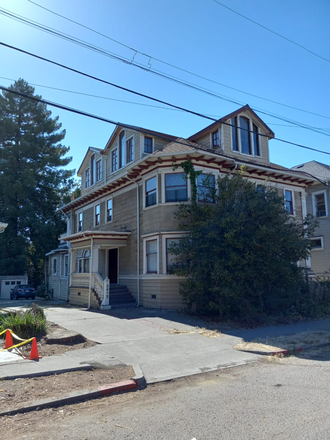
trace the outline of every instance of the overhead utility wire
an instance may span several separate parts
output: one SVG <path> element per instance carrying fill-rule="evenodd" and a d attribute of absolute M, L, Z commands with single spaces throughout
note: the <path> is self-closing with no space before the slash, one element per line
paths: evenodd
<path fill-rule="evenodd" d="M 184 112 L 183 110 L 148 104 L 125 100 L 112 98 L 105 96 L 98 95 L 75 91 L 51 86 L 43 85 L 37 83 L 29 82 L 30 85 L 48 89 L 53 90 L 61 91 L 67 93 L 75 94 L 99 99 L 108 100 L 128 104 L 148 107 L 160 109 L 160 110 Z M 297 128 L 295 125 L 279 124 L 271 122 L 266 122 L 267 125 L 284 126 L 282 127 L 293 128 L 293 127 Z M 15 82 L 17 80 L 10 78 L 0 76 L 0 79 L 2 79 Z M 222 116 L 212 114 L 206 114 L 206 116 L 216 117 L 218 120 Z M 329 128 L 316 127 L 317 129 L 324 130 L 330 130 Z"/>
<path fill-rule="evenodd" d="M 217 0 L 213 0 L 214 2 L 223 7 L 258 26 L 291 43 L 297 46 L 311 54 L 325 61 L 330 62 L 330 60 L 314 52 L 302 45 L 282 35 L 275 31 L 274 31 L 267 27 L 251 19 L 244 15 L 225 5 Z"/>
<path fill-rule="evenodd" d="M 156 99 L 149 96 L 118 85 L 80 71 L 59 63 L 40 56 L 8 44 L 1 42 L 0 41 L 0 45 L 20 52 L 36 58 L 58 66 L 70 71 L 106 84 L 137 95 L 149 99 L 151 99 L 162 104 L 169 105 L 174 108 L 185 111 L 215 122 L 218 120 L 203 114 L 177 106 L 168 103 L 162 100 Z M 269 113 L 259 110 L 257 110 L 261 113 L 281 120 L 288 123 L 288 120 L 284 118 L 275 116 Z M 313 131 L 317 132 L 326 136 L 330 136 L 330 135 L 325 133 L 314 130 L 303 125 L 297 124 L 301 127 Z M 241 105 L 243 104 L 230 100 L 237 105 Z"/>
<path fill-rule="evenodd" d="M 143 133 L 147 131 L 138 127 L 115 121 L 88 113 L 81 110 L 71 108 L 54 102 L 39 98 L 30 96 L 26 94 L 4 87 L 0 85 L 0 90 L 2 90 L 11 93 L 39 102 L 78 114 L 93 118 L 102 121 L 127 128 L 133 129 Z M 282 139 L 274 137 L 273 139 L 284 143 L 302 148 L 324 154 L 330 155 L 330 152 L 328 152 L 310 147 Z M 204 118 L 218 122 L 216 119 L 197 113 L 187 109 L 179 108 L 184 111 Z M 230 123 L 221 120 L 221 124 L 226 125 L 232 127 L 237 127 Z M 254 131 L 238 127 L 242 131 L 246 131 L 250 133 Z M 259 136 L 269 138 L 269 136 L 259 133 Z M 175 142 L 180 144 L 187 145 L 187 144 L 175 140 Z M 177 108 L 175 105 L 168 103 L 165 104 Z M 163 139 L 174 141 L 166 137 L 163 137 L 160 135 Z M 149 97 L 149 99 L 159 101 L 155 98 Z M 132 93 L 138 93 L 133 91 L 132 91 Z"/>
<path fill-rule="evenodd" d="M 134 126 L 119 122 L 116 122 L 112 120 L 95 115 L 76 109 L 65 106 L 61 104 L 56 103 L 34 96 L 28 95 L 24 93 L 9 89 L 0 85 L 0 90 L 1 90 L 32 100 L 36 102 L 41 103 L 74 113 L 95 119 L 125 128 L 132 129 L 141 133 L 149 133 L 149 132 L 139 127 Z M 292 169 L 286 169 L 288 171 L 299 174 L 303 173 L 317 180 L 326 186 L 330 187 L 327 183 L 321 180 L 317 177 L 309 173 L 304 171 L 300 171 Z M 314 149 L 310 147 L 304 146 L 287 141 L 281 141 L 297 146 L 322 153 L 330 155 L 330 153 L 319 150 Z M 171 141 L 181 145 L 187 146 L 187 144 L 176 139 L 174 141 L 168 137 L 160 134 L 156 135 L 165 140 Z M 231 157 L 223 154 L 221 155 L 229 158 L 230 159 L 234 159 Z M 205 149 L 200 147 L 193 147 L 199 149 Z M 242 130 L 249 131 L 249 130 L 242 129 Z M 224 124 L 229 125 L 233 125 L 224 123 Z M 188 144 L 190 144 L 189 140 Z"/>
<path fill-rule="evenodd" d="M 10 17 L 36 28 L 66 40 L 72 43 L 96 52 L 131 66 L 136 67 L 148 73 L 152 73 L 162 78 L 209 95 L 218 99 L 221 99 L 236 105 L 245 105 L 241 102 L 216 93 L 196 85 L 179 79 L 173 76 L 164 74 L 160 71 L 154 69 L 148 68 L 141 64 L 112 53 L 97 46 L 91 45 L 81 40 L 40 25 L 35 22 L 30 21 L 23 18 L 16 18 L 16 16 L 10 13 L 5 12 L 5 15 L 9 15 Z M 307 124 L 284 118 L 272 113 L 266 112 L 256 107 L 254 109 L 259 111 L 262 113 L 288 123 L 294 124 L 307 130 L 310 130 L 322 135 L 329 136 L 329 134 Z M 0 14 L 4 11 L 0 9 Z"/>
<path fill-rule="evenodd" d="M 266 101 L 302 112 L 314 115 L 323 118 L 330 119 L 330 117 L 306 110 L 302 109 L 270 99 L 262 97 L 258 95 L 247 92 L 237 88 L 233 87 L 227 85 L 211 79 L 172 64 L 150 55 L 140 51 L 106 35 L 89 27 L 67 17 L 57 13 L 31 0 L 27 0 L 31 3 L 51 13 L 64 19 L 77 25 L 90 31 L 118 44 L 132 51 L 150 59 L 148 60 L 154 60 L 168 66 L 204 80 L 241 93 Z"/>

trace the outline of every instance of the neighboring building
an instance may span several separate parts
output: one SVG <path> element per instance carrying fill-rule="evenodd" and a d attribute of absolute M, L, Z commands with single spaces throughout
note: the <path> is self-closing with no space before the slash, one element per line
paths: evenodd
<path fill-rule="evenodd" d="M 60 243 L 57 249 L 53 250 L 46 255 L 47 257 L 45 267 L 45 282 L 47 291 L 51 298 L 66 301 L 69 299 L 69 285 L 70 263 L 69 246 L 67 242 L 62 239 L 68 234 L 62 234 L 60 238 Z"/>
<path fill-rule="evenodd" d="M 309 188 L 307 195 L 307 212 L 313 215 L 318 221 L 319 225 L 314 234 L 310 262 L 313 273 L 310 275 L 322 279 L 330 280 L 330 223 L 329 218 L 330 200 L 329 196 L 330 168 L 328 165 L 315 161 L 311 161 L 294 167 L 292 169 L 304 172 L 320 180 L 314 182 Z"/>
<path fill-rule="evenodd" d="M 217 177 L 236 170 L 242 165 L 246 165 L 246 175 L 253 180 L 275 186 L 283 196 L 284 202 L 290 214 L 300 222 L 306 213 L 305 187 L 314 183 L 314 179 L 302 173 L 269 163 L 268 140 L 273 138 L 274 134 L 249 106 L 245 106 L 214 123 L 187 139 L 177 138 L 171 135 L 131 126 L 117 126 L 103 150 L 95 148 L 89 148 L 78 172 L 81 182 L 81 196 L 62 207 L 62 211 L 72 219 L 71 229 L 62 240 L 69 243 L 71 264 L 69 290 L 70 303 L 75 305 L 108 308 L 119 302 L 127 302 L 130 292 L 137 304 L 152 308 L 177 309 L 183 306 L 178 290 L 181 278 L 171 273 L 172 256 L 168 250 L 173 240 L 178 240 L 183 234 L 177 230 L 178 223 L 174 216 L 178 202 L 187 201 L 191 195 L 190 181 L 186 180 L 182 169 L 173 167 L 189 159 L 202 174 L 198 177 L 198 186 L 202 193 L 205 174 L 211 173 L 215 183 Z"/>
<path fill-rule="evenodd" d="M 6 300 L 10 299 L 10 291 L 17 285 L 24 285 L 28 284 L 28 276 L 26 275 L 13 275 L 11 276 L 0 276 L 0 298 Z"/>

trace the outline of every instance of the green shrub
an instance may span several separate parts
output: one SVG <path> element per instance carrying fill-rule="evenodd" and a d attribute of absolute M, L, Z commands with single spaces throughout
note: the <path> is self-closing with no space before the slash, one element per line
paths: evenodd
<path fill-rule="evenodd" d="M 25 311 L 13 312 L 7 315 L 0 316 L 0 331 L 7 329 L 11 329 L 15 334 L 21 338 L 26 339 L 40 335 L 45 334 L 47 330 L 47 326 L 46 317 L 42 308 L 37 305 L 33 303 L 30 309 Z"/>

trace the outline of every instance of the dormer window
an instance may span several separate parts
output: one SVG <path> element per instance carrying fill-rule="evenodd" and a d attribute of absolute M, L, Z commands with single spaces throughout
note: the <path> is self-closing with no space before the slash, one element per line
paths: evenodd
<path fill-rule="evenodd" d="M 85 171 L 85 188 L 88 188 L 90 185 L 91 184 L 90 179 L 90 168 L 87 168 Z"/>
<path fill-rule="evenodd" d="M 212 133 L 212 142 L 213 148 L 218 148 L 219 146 L 219 134 L 218 130 L 217 130 Z"/>
<path fill-rule="evenodd" d="M 232 150 L 238 152 L 249 155 L 260 156 L 260 152 L 259 129 L 249 118 L 242 116 L 239 117 L 235 117 L 231 119 L 232 145 Z"/>
<path fill-rule="evenodd" d="M 153 149 L 153 139 L 150 137 L 145 136 L 144 141 L 144 152 L 149 154 L 152 153 Z"/>
<path fill-rule="evenodd" d="M 96 163 L 96 181 L 100 181 L 102 178 L 102 162 L 103 161 L 99 160 Z"/>
<path fill-rule="evenodd" d="M 94 153 L 91 157 L 90 162 L 90 178 L 91 184 L 92 186 L 95 182 L 94 183 L 95 177 L 94 167 L 95 165 L 95 157 Z"/>
<path fill-rule="evenodd" d="M 126 132 L 122 131 L 119 136 L 119 168 L 122 168 L 125 164 L 125 133 Z"/>

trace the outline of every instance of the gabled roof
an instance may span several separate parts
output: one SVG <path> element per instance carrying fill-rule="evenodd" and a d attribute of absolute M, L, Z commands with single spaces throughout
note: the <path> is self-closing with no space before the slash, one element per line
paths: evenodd
<path fill-rule="evenodd" d="M 79 177 L 81 177 L 81 172 L 85 165 L 85 161 L 86 161 L 90 153 L 94 153 L 103 154 L 101 149 L 94 147 L 89 147 L 81 164 L 78 170 L 77 175 Z"/>
<path fill-rule="evenodd" d="M 168 134 L 136 126 L 130 125 L 125 125 L 127 124 L 123 125 L 124 126 L 118 125 L 116 126 L 109 139 L 107 142 L 102 154 L 105 154 L 109 148 L 111 148 L 115 139 L 119 133 L 122 129 L 128 129 L 152 136 L 155 136 L 169 141 L 174 140 L 178 137 Z"/>
<path fill-rule="evenodd" d="M 263 126 L 269 138 L 274 138 L 275 136 L 274 132 L 269 128 L 257 114 L 253 111 L 249 105 L 245 105 L 239 109 L 221 118 L 217 121 L 213 123 L 205 128 L 189 137 L 188 140 L 195 140 L 207 133 L 211 131 L 219 125 L 219 124 L 224 123 L 230 119 L 244 112 L 248 112 L 258 121 L 259 125 Z"/>
<path fill-rule="evenodd" d="M 292 169 L 307 173 L 311 175 L 315 176 L 320 179 L 329 180 L 330 178 L 330 166 L 327 165 L 323 163 L 316 161 L 311 161 L 292 167 Z"/>

